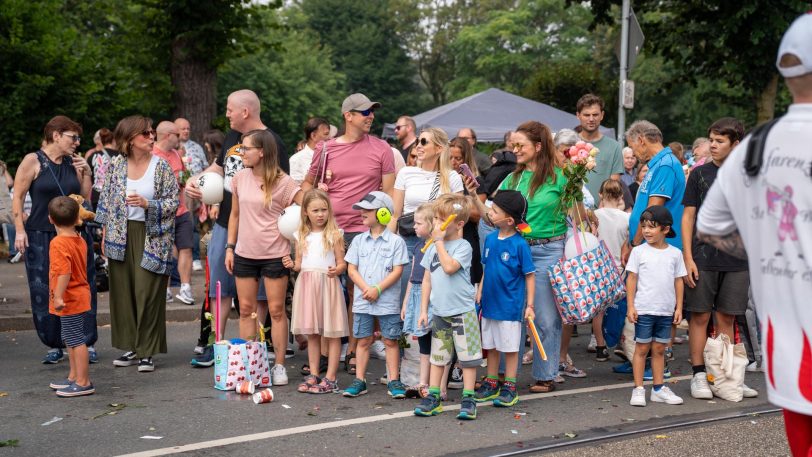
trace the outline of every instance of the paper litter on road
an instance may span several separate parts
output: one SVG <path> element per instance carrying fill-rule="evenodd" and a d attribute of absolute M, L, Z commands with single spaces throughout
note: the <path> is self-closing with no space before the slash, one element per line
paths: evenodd
<path fill-rule="evenodd" d="M 63 418 L 54 416 L 51 420 L 50 420 L 41 424 L 41 426 L 47 426 L 60 421 L 64 419 Z"/>
<path fill-rule="evenodd" d="M 155 440 L 159 440 L 163 438 L 164 437 L 159 436 L 145 435 L 140 437 L 142 439 Z"/>
<path fill-rule="evenodd" d="M 515 430 L 511 430 L 511 433 L 514 434 L 518 434 L 518 431 L 514 429 Z"/>
<path fill-rule="evenodd" d="M 291 406 L 290 406 L 286 404 L 282 404 L 282 406 L 286 409 L 291 409 Z"/>

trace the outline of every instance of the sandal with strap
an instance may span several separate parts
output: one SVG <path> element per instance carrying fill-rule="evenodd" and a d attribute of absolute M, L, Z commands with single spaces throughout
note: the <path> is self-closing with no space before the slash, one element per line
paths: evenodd
<path fill-rule="evenodd" d="M 338 391 L 337 381 L 332 381 L 326 378 L 322 378 L 321 382 L 315 385 L 309 387 L 307 393 L 314 394 L 321 394 L 334 393 Z"/>
<path fill-rule="evenodd" d="M 531 385 L 529 389 L 531 393 L 547 393 L 551 392 L 555 390 L 555 386 L 553 381 L 537 381 L 535 384 Z"/>
<path fill-rule="evenodd" d="M 297 391 L 303 393 L 307 393 L 312 386 L 318 385 L 321 381 L 319 378 L 313 375 L 307 375 L 304 379 L 297 387 Z"/>
<path fill-rule="evenodd" d="M 356 358 L 355 352 L 347 353 L 345 358 L 344 367 L 345 371 L 349 374 L 354 375 L 356 374 L 356 363 L 350 361 Z"/>

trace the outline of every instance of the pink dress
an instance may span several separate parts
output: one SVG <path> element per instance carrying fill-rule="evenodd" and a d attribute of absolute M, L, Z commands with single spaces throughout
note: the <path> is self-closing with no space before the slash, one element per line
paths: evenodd
<path fill-rule="evenodd" d="M 302 258 L 301 271 L 297 278 L 293 296 L 291 329 L 294 334 L 308 335 L 317 334 L 331 338 L 347 336 L 349 332 L 346 308 L 343 292 L 338 277 L 330 278 L 327 274 L 327 268 L 336 265 L 335 255 L 332 249 L 324 251 L 321 232 L 313 232 L 306 237 L 307 249 Z"/>

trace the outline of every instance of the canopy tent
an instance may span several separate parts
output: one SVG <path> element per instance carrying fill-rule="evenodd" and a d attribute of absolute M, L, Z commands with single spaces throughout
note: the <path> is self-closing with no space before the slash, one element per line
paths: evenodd
<path fill-rule="evenodd" d="M 525 121 L 536 120 L 549 126 L 554 132 L 564 128 L 574 128 L 580 124 L 576 116 L 545 104 L 528 99 L 494 88 L 490 89 L 416 115 L 412 116 L 419 130 L 426 127 L 439 127 L 446 131 L 451 138 L 461 128 L 472 128 L 476 133 L 478 142 L 493 143 L 502 143 L 506 132 L 512 130 Z M 394 138 L 394 124 L 385 124 L 382 136 L 386 138 Z M 600 127 L 601 132 L 611 138 L 615 138 L 614 129 Z"/>

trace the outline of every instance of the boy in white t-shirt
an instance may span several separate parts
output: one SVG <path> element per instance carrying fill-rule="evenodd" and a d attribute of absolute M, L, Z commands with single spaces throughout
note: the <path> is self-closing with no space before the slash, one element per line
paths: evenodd
<path fill-rule="evenodd" d="M 664 206 L 655 205 L 647 208 L 640 216 L 640 223 L 645 242 L 632 249 L 627 266 L 627 319 L 635 324 L 635 350 L 633 359 L 634 387 L 630 402 L 631 406 L 646 406 L 643 379 L 647 355 L 651 350 L 651 364 L 653 376 L 653 388 L 650 398 L 651 402 L 663 402 L 669 404 L 682 404 L 683 400 L 664 385 L 665 349 L 671 338 L 671 325 L 681 322 L 683 299 L 683 278 L 687 275 L 681 251 L 665 242 L 665 238 L 675 237 L 672 214 Z"/>

